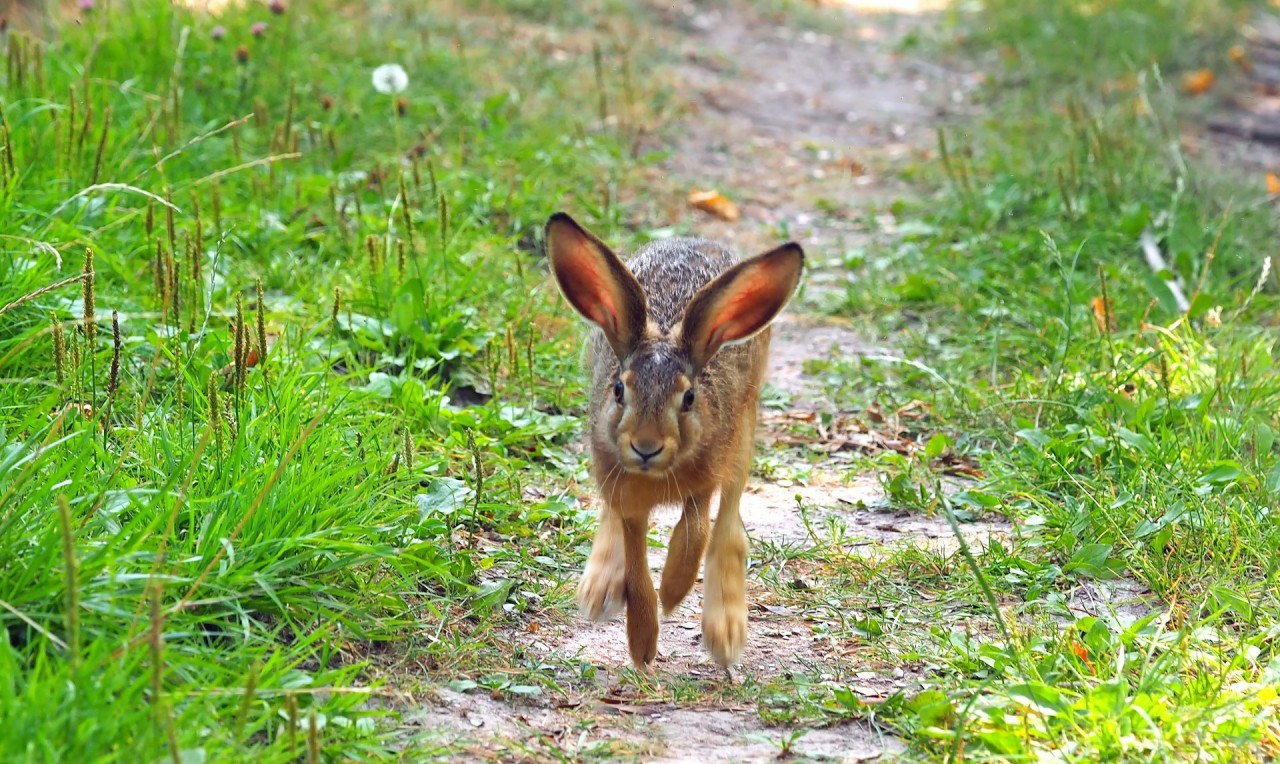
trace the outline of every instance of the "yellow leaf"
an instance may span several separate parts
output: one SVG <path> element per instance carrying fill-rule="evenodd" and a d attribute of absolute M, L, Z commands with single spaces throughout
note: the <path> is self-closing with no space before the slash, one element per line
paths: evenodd
<path fill-rule="evenodd" d="M 688 202 L 696 208 L 712 214 L 724 220 L 731 222 L 738 220 L 740 215 L 739 211 L 736 205 L 717 191 L 712 190 L 708 191 L 695 191 L 688 196 Z"/>
<path fill-rule="evenodd" d="M 1245 49 L 1242 45 L 1234 45 L 1229 49 L 1228 54 L 1229 59 L 1247 73 L 1252 72 L 1253 68 L 1252 62 Z"/>
<path fill-rule="evenodd" d="M 1254 698 L 1263 706 L 1274 705 L 1278 698 L 1276 687 L 1270 684 L 1266 684 L 1261 687 Z"/>
<path fill-rule="evenodd" d="M 1187 93 L 1194 96 L 1201 95 L 1210 89 L 1214 82 L 1214 73 L 1208 69 L 1203 69 L 1183 75 L 1183 86 Z"/>
<path fill-rule="evenodd" d="M 1094 316 L 1095 322 L 1101 332 L 1105 333 L 1113 331 L 1117 328 L 1116 321 L 1111 300 L 1096 295 L 1091 301 L 1091 306 Z"/>

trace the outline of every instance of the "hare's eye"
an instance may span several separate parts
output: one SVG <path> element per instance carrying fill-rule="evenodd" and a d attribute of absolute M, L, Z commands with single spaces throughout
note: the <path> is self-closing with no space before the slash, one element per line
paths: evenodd
<path fill-rule="evenodd" d="M 695 394 L 693 389 L 689 389 L 684 394 L 682 404 L 684 412 L 691 410 L 695 400 Z"/>
<path fill-rule="evenodd" d="M 613 390 L 615 398 L 618 404 L 622 404 L 624 397 L 624 386 L 622 380 L 615 381 Z"/>

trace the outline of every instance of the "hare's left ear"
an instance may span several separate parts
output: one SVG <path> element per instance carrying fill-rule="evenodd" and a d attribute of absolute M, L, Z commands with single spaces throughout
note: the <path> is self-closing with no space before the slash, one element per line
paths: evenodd
<path fill-rule="evenodd" d="M 721 274 L 698 292 L 686 308 L 681 324 L 681 339 L 695 367 L 701 369 L 721 347 L 748 340 L 767 326 L 786 305 L 797 286 L 803 269 L 804 255 L 802 248 L 796 243 L 787 243 L 776 249 L 737 264 Z"/>
<path fill-rule="evenodd" d="M 556 213 L 549 219 L 545 230 L 548 254 L 552 272 L 561 291 L 570 304 L 584 317 L 600 327 L 619 360 L 624 361 L 643 337 L 647 321 L 647 304 L 643 289 L 634 276 L 610 248 L 565 213 Z"/>

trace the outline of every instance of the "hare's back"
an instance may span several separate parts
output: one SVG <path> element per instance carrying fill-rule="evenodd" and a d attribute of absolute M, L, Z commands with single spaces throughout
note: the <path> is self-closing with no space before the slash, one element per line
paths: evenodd
<path fill-rule="evenodd" d="M 683 237 L 656 241 L 641 248 L 626 263 L 642 286 L 647 297 L 650 316 L 665 332 L 680 318 L 685 306 L 704 285 L 736 262 L 733 253 L 720 243 L 704 239 Z"/>

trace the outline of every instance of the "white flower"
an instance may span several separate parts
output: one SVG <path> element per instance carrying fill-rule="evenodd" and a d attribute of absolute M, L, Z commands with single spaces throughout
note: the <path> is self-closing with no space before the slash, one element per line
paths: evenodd
<path fill-rule="evenodd" d="M 372 75 L 372 84 L 379 93 L 386 94 L 396 94 L 405 90 L 409 84 L 408 75 L 402 66 L 398 64 L 384 64 L 374 69 Z"/>

